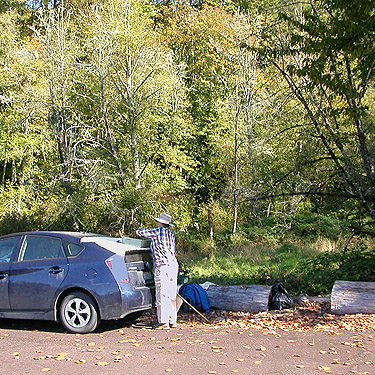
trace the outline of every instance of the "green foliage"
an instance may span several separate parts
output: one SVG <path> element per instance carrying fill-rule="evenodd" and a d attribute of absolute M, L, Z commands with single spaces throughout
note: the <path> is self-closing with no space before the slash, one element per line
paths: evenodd
<path fill-rule="evenodd" d="M 277 280 L 284 280 L 286 276 L 296 265 L 301 260 L 316 254 L 318 251 L 310 246 L 285 242 L 277 246 L 269 244 L 258 245 L 250 244 L 235 245 L 211 249 L 210 254 L 206 254 L 209 247 L 205 248 L 205 252 L 198 258 L 190 253 L 179 254 L 179 258 L 182 262 L 184 271 L 193 282 L 202 282 L 209 281 L 221 284 L 266 284 L 270 285 Z M 198 244 L 203 245 L 203 241 Z"/>
<path fill-rule="evenodd" d="M 325 294 L 329 294 L 336 280 L 361 281 L 375 281 L 375 251 L 364 246 L 360 246 L 353 249 L 345 251 L 338 251 L 322 253 L 312 258 L 300 261 L 296 266 L 285 278 L 290 289 L 295 293 L 302 292 L 310 295 Z"/>

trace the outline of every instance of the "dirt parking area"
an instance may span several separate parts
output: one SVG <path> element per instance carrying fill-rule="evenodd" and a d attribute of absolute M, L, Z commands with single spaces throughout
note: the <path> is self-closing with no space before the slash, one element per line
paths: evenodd
<path fill-rule="evenodd" d="M 65 333 L 58 323 L 40 321 L 0 320 L 0 349 L 2 353 L 2 367 L 10 374 L 39 374 L 43 373 L 60 374 L 118 374 L 151 375 L 174 374 L 182 375 L 225 374 L 310 374 L 375 374 L 375 323 L 373 315 L 358 315 L 339 317 L 331 315 L 327 306 L 308 304 L 280 312 L 254 314 L 234 313 L 217 311 L 209 313 L 210 324 L 202 323 L 198 315 L 189 313 L 180 315 L 178 328 L 164 331 L 153 330 L 150 326 L 155 317 L 154 312 L 147 314 L 132 326 L 125 326 L 123 322 L 103 322 L 98 331 L 84 335 L 74 335 Z"/>

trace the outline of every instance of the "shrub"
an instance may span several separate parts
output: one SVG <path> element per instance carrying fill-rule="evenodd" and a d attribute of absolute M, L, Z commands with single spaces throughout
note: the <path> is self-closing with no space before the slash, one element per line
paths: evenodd
<path fill-rule="evenodd" d="M 296 293 L 302 292 L 310 295 L 323 294 L 327 294 L 331 292 L 333 285 L 336 280 L 358 281 L 375 281 L 375 252 L 371 249 L 360 246 L 350 250 L 329 252 L 322 253 L 312 258 L 300 261 L 292 271 L 286 277 L 286 283 L 290 290 Z"/>

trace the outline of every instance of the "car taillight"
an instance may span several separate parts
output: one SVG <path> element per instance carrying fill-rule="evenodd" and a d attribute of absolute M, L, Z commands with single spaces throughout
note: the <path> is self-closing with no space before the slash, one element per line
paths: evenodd
<path fill-rule="evenodd" d="M 112 266 L 111 259 L 107 259 L 105 262 L 109 269 L 112 270 Z"/>

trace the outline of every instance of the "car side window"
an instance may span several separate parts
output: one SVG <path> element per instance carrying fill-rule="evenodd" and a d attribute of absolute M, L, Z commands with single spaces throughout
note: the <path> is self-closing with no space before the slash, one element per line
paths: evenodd
<path fill-rule="evenodd" d="M 64 242 L 65 247 L 68 256 L 75 256 L 79 254 L 83 249 L 84 248 L 82 245 L 74 243 L 68 242 Z"/>
<path fill-rule="evenodd" d="M 20 240 L 20 236 L 15 236 L 17 237 L 12 237 L 0 240 L 0 262 L 10 262 L 12 258 L 12 256 L 14 252 L 17 248 Z"/>
<path fill-rule="evenodd" d="M 35 260 L 42 259 L 46 259 L 61 258 L 65 256 L 63 251 L 62 244 L 61 240 L 57 238 L 37 236 L 26 236 L 22 245 L 21 252 L 20 251 L 19 261 Z"/>

